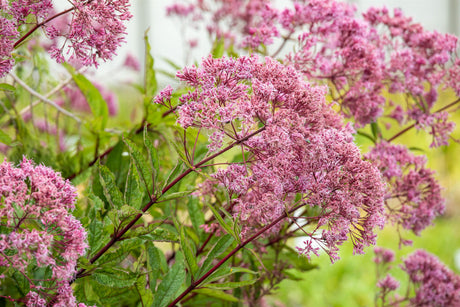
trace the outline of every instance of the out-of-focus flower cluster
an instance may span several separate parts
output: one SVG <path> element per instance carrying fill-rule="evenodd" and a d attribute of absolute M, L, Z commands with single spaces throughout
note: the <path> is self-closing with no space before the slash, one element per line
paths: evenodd
<path fill-rule="evenodd" d="M 0 283 L 7 282 L 14 274 L 18 274 L 26 278 L 30 291 L 25 298 L 6 297 L 14 301 L 20 301 L 29 306 L 45 306 L 49 298 L 54 296 L 55 306 L 77 306 L 69 282 L 73 279 L 76 272 L 77 259 L 84 254 L 87 247 L 86 240 L 86 232 L 79 221 L 69 213 L 73 209 L 76 198 L 76 190 L 68 181 L 64 181 L 60 175 L 51 169 L 42 165 L 35 166 L 31 161 L 24 158 L 17 169 L 5 160 L 0 166 Z"/>
<path fill-rule="evenodd" d="M 51 44 L 46 44 L 48 52 L 58 62 L 70 61 L 87 66 L 97 66 L 99 58 L 104 61 L 109 60 L 115 55 L 117 48 L 125 41 L 126 29 L 125 23 L 132 17 L 129 11 L 129 0 L 77 0 L 69 1 L 72 7 L 62 12 L 55 12 L 52 0 L 15 0 L 11 1 L 1 1 L 0 6 L 0 78 L 9 72 L 14 64 L 12 53 L 15 47 L 30 35 L 29 31 L 35 28 L 43 28 L 47 36 L 51 40 Z"/>
<path fill-rule="evenodd" d="M 387 274 L 376 283 L 380 290 L 378 297 L 382 302 L 382 304 L 398 305 L 409 300 L 412 306 L 458 306 L 460 303 L 460 277 L 449 269 L 434 256 L 423 250 L 417 250 L 408 256 L 400 267 L 409 277 L 409 288 L 413 288 L 416 291 L 407 291 L 405 297 L 396 294 L 392 297 L 387 297 L 391 292 L 399 288 L 400 284 L 391 274 L 387 273 L 390 268 L 389 264 L 394 261 L 394 253 L 390 250 L 377 247 L 375 249 L 376 258 L 374 260 L 377 265 L 377 274 L 380 278 L 383 274 Z"/>
<path fill-rule="evenodd" d="M 248 156 L 247 160 L 238 164 L 230 164 L 227 168 L 218 170 L 212 177 L 228 190 L 232 199 L 231 212 L 241 222 L 242 230 L 241 236 L 246 238 L 284 213 L 299 205 L 318 209 L 319 215 L 305 218 L 315 225 L 308 234 L 310 240 L 298 251 L 308 256 L 319 251 L 308 242 L 314 241 L 316 245 L 328 252 L 332 260 L 338 259 L 337 247 L 351 236 L 356 253 L 361 253 L 364 246 L 375 244 L 374 228 L 384 226 L 383 205 L 384 186 L 379 171 L 369 163 L 361 159 L 359 149 L 353 144 L 352 127 L 343 124 L 342 119 L 325 101 L 326 88 L 309 85 L 294 69 L 269 58 L 261 62 L 254 56 L 248 57 L 214 59 L 210 57 L 204 59 L 200 67 L 187 67 L 176 75 L 193 89 L 179 98 L 178 123 L 185 128 L 193 127 L 209 132 L 209 149 L 215 152 L 221 149 L 226 141 L 236 141 L 248 138 L 240 143 L 241 151 Z M 165 88 L 155 101 L 170 108 L 171 88 Z M 266 234 L 276 233 L 284 224 L 279 223 Z M 202 193 L 210 192 L 209 183 L 204 183 Z"/>
<path fill-rule="evenodd" d="M 329 85 L 331 97 L 341 105 L 341 111 L 345 116 L 353 118 L 356 127 L 362 127 L 375 121 L 383 115 L 397 119 L 400 124 L 411 121 L 415 122 L 416 128 L 428 131 L 433 137 L 432 147 L 446 145 L 455 125 L 448 118 L 448 114 L 444 112 L 437 113 L 432 110 L 437 99 L 437 91 L 440 86 L 449 87 L 459 93 L 459 68 L 457 56 L 458 39 L 452 35 L 428 31 L 397 10 L 392 14 L 385 8 L 380 9 L 372 8 L 359 17 L 354 6 L 332 0 L 313 0 L 293 1 L 292 5 L 283 9 L 275 8 L 269 1 L 253 0 L 211 1 L 196 0 L 188 4 L 175 4 L 168 9 L 169 15 L 195 16 L 189 20 L 193 25 L 205 24 L 213 39 L 220 38 L 233 42 L 236 47 L 249 47 L 253 50 L 266 54 L 264 46 L 278 42 L 272 38 L 279 37 L 286 41 L 279 46 L 296 39 L 297 45 L 295 51 L 284 55 L 284 63 L 291 64 L 306 76 L 310 82 Z M 405 102 L 403 106 L 396 104 L 386 94 L 404 95 Z M 278 49 L 273 55 L 281 54 Z"/>
<path fill-rule="evenodd" d="M 443 213 L 445 208 L 444 200 L 441 194 L 441 187 L 435 178 L 432 170 L 425 168 L 426 160 L 426 156 L 416 156 L 405 147 L 401 145 L 393 145 L 387 142 L 383 142 L 376 145 L 365 157 L 370 160 L 378 167 L 388 184 L 385 199 L 387 210 L 386 216 L 388 221 L 401 226 L 405 229 L 411 230 L 418 236 L 423 229 L 432 224 L 433 219 Z"/>

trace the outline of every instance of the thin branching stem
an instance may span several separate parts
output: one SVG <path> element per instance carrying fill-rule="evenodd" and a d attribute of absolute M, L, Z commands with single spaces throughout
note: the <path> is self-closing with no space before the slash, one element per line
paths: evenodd
<path fill-rule="evenodd" d="M 79 117 L 72 113 L 64 109 L 51 100 L 49 99 L 37 92 L 26 84 L 26 83 L 13 73 L 10 73 L 11 77 L 28 92 L 42 101 L 52 106 L 60 112 L 69 117 L 75 120 L 78 124 L 82 124 L 82 121 Z"/>

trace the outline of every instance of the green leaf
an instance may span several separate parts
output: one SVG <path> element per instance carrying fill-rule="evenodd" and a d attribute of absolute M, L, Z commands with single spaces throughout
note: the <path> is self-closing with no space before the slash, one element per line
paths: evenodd
<path fill-rule="evenodd" d="M 128 148 L 132 157 L 138 173 L 139 174 L 144 185 L 150 196 L 151 197 L 153 193 L 153 174 L 152 170 L 149 166 L 145 159 L 140 150 L 133 142 L 128 139 L 123 139 Z"/>
<path fill-rule="evenodd" d="M 11 146 L 12 141 L 11 137 L 7 134 L 1 130 L 0 131 L 0 143 L 2 143 L 9 146 L 10 144 Z"/>
<path fill-rule="evenodd" d="M 146 287 L 147 283 L 146 275 L 140 275 L 138 279 L 135 284 L 136 289 L 139 296 L 139 300 L 141 301 L 141 306 L 151 306 L 153 303 L 153 294 L 151 290 Z"/>
<path fill-rule="evenodd" d="M 144 89 L 144 93 L 147 99 L 153 97 L 156 92 L 157 88 L 157 82 L 154 67 L 154 60 L 151 54 L 151 47 L 149 43 L 148 36 L 148 30 L 144 32 L 145 52 L 145 66 Z"/>
<path fill-rule="evenodd" d="M 187 196 L 194 191 L 183 191 L 181 192 L 177 192 L 164 195 L 166 194 L 164 194 L 159 198 L 158 202 L 162 202 L 170 200 L 175 199 L 181 198 Z"/>
<path fill-rule="evenodd" d="M 213 273 L 207 278 L 203 281 L 202 286 L 204 286 L 214 281 L 219 280 L 234 274 L 239 273 L 245 273 L 254 275 L 258 275 L 258 273 L 254 271 L 244 268 L 237 267 L 233 267 L 227 266 L 229 267 L 223 267 L 217 270 Z"/>
<path fill-rule="evenodd" d="M 149 136 L 147 134 L 147 125 L 144 129 L 144 141 L 145 147 L 146 147 L 149 154 L 150 163 L 152 168 L 154 171 L 154 179 L 156 182 L 159 172 L 159 160 L 158 153 L 156 149 L 153 144 L 153 142 Z"/>
<path fill-rule="evenodd" d="M 201 230 L 200 226 L 204 224 L 204 215 L 201 210 L 199 206 L 199 202 L 197 198 L 193 197 L 190 197 L 188 203 L 187 202 L 187 207 L 189 214 L 193 227 L 197 233 L 201 231 Z"/>
<path fill-rule="evenodd" d="M 199 274 L 200 278 L 202 276 L 211 269 L 213 265 L 213 261 L 219 257 L 222 253 L 226 251 L 228 247 L 232 244 L 234 240 L 232 236 L 227 234 L 220 238 L 209 252 L 206 258 L 201 267 L 201 269 Z"/>
<path fill-rule="evenodd" d="M 88 197 L 91 208 L 89 212 L 89 217 L 92 219 L 88 226 L 88 242 L 90 247 L 90 251 L 96 251 L 102 246 L 104 242 L 103 238 L 104 230 L 104 226 L 100 216 L 100 211 L 104 206 L 102 200 L 93 194 Z"/>
<path fill-rule="evenodd" d="M 142 205 L 143 191 L 141 191 L 139 175 L 133 161 L 131 161 L 128 171 L 125 187 L 124 199 L 125 203 L 135 208 L 141 209 Z"/>
<path fill-rule="evenodd" d="M 207 203 L 208 206 L 212 212 L 214 216 L 220 225 L 225 229 L 227 233 L 231 235 L 239 242 L 240 242 L 240 239 L 238 235 L 234 232 L 234 228 L 232 223 L 233 221 L 228 222 L 230 223 L 226 223 L 220 214 L 217 210 L 212 204 Z"/>
<path fill-rule="evenodd" d="M 137 277 L 119 270 L 115 271 L 115 269 L 113 273 L 95 273 L 91 275 L 94 280 L 100 284 L 112 288 L 124 288 L 132 286 L 136 281 Z"/>
<path fill-rule="evenodd" d="M 124 203 L 122 194 L 116 184 L 115 178 L 112 172 L 105 166 L 98 163 L 99 171 L 99 176 L 100 182 L 103 188 L 104 195 L 113 208 L 117 209 L 122 207 Z"/>
<path fill-rule="evenodd" d="M 372 122 L 371 125 L 372 134 L 373 134 L 375 140 L 379 139 L 380 137 L 381 139 L 381 130 L 378 124 L 376 123 L 378 122 Z"/>
<path fill-rule="evenodd" d="M 171 182 L 175 179 L 176 179 L 179 174 L 183 171 L 183 167 L 184 163 L 182 161 L 178 161 L 174 168 L 172 169 L 167 178 L 163 187 L 163 189 Z"/>
<path fill-rule="evenodd" d="M 219 290 L 210 289 L 204 288 L 199 288 L 201 289 L 197 289 L 193 290 L 193 292 L 212 297 L 227 301 L 234 302 L 239 302 L 238 298 L 234 297 L 234 296 Z"/>
<path fill-rule="evenodd" d="M 155 299 L 153 306 L 156 307 L 163 307 L 168 305 L 174 298 L 177 292 L 181 287 L 183 282 L 186 275 L 186 271 L 184 265 L 182 253 L 178 252 L 176 254 L 176 261 L 175 263 L 158 287 L 156 292 Z"/>
<path fill-rule="evenodd" d="M 80 74 L 70 71 L 73 79 L 75 83 L 79 88 L 85 97 L 92 112 L 95 117 L 92 123 L 92 128 L 98 131 L 103 130 L 106 126 L 108 118 L 108 107 L 106 102 L 103 97 L 99 91 L 84 75 Z"/>
<path fill-rule="evenodd" d="M 193 245 L 191 244 L 192 242 L 188 238 L 185 231 L 185 227 L 181 226 L 183 227 L 180 227 L 180 242 L 181 248 L 186 260 L 186 263 L 193 279 L 199 269 L 196 258 L 195 254 L 196 252 Z"/>
<path fill-rule="evenodd" d="M 145 227 L 138 227 L 134 229 L 129 230 L 129 232 L 123 238 L 131 238 L 143 236 L 143 238 L 150 240 L 148 241 L 163 242 L 178 242 L 179 240 L 178 235 L 169 231 L 169 230 L 161 228 L 156 224 L 150 224 Z"/>
<path fill-rule="evenodd" d="M 17 89 L 15 87 L 9 84 L 5 83 L 0 83 L 0 91 L 9 91 L 13 92 Z"/>
<path fill-rule="evenodd" d="M 217 289 L 224 290 L 228 290 L 236 288 L 240 288 L 246 286 L 251 285 L 258 281 L 258 278 L 254 278 L 252 279 L 235 282 L 216 283 L 206 284 L 206 288 Z"/>
<path fill-rule="evenodd" d="M 225 41 L 223 38 L 219 38 L 214 42 L 211 54 L 212 54 L 213 58 L 220 58 L 223 56 L 225 49 Z"/>
<path fill-rule="evenodd" d="M 160 262 L 160 253 L 159 249 L 155 247 L 151 241 L 147 241 L 146 245 L 147 257 L 147 268 L 149 272 L 149 276 L 150 288 L 153 292 L 155 292 L 157 281 L 158 277 L 159 279 L 161 265 Z"/>

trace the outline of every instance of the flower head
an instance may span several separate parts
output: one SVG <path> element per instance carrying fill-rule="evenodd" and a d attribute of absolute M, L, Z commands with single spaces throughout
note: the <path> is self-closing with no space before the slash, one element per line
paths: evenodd
<path fill-rule="evenodd" d="M 86 232 L 79 221 L 69 213 L 74 207 L 76 196 L 76 190 L 68 181 L 64 181 L 60 175 L 49 168 L 42 165 L 36 166 L 31 161 L 24 158 L 18 169 L 4 160 L 0 167 L 0 224 L 2 228 L 0 235 L 0 266 L 9 267 L 10 271 L 32 276 L 31 272 L 38 267 L 49 267 L 51 271 L 39 280 L 30 279 L 31 288 L 53 289 L 57 286 L 61 288 L 65 286 L 74 275 L 78 257 L 83 256 L 87 247 L 86 240 Z M 43 301 L 43 297 L 38 297 L 36 292 L 31 291 L 26 298 L 27 303 L 31 306 Z M 57 291 L 58 299 L 61 292 Z M 8 278 L 4 274 L 2 278 Z"/>
<path fill-rule="evenodd" d="M 415 284 L 415 297 L 411 299 L 411 303 L 417 306 L 460 306 L 460 276 L 456 275 L 434 256 L 422 250 L 418 250 L 405 259 L 402 269 L 408 274 L 411 282 Z"/>

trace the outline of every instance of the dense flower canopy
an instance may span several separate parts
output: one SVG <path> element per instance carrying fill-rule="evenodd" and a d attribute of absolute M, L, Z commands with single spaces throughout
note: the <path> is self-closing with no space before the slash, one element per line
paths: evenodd
<path fill-rule="evenodd" d="M 76 190 L 68 181 L 64 181 L 60 175 L 51 169 L 42 165 L 36 166 L 31 161 L 24 158 L 18 169 L 5 160 L 0 166 L 0 224 L 1 228 L 0 237 L 0 271 L 5 273 L 5 269 L 9 268 L 22 274 L 30 274 L 30 269 L 47 267 L 51 269 L 49 276 L 45 275 L 45 280 L 34 280 L 27 298 L 27 306 L 44 306 L 45 299 L 41 295 L 40 289 L 51 288 L 57 288 L 58 295 L 56 299 L 58 305 L 67 306 L 75 305 L 75 299 L 67 282 L 74 277 L 78 257 L 84 255 L 87 247 L 86 240 L 86 232 L 79 221 L 69 213 L 74 207 L 76 196 Z M 6 274 L 1 274 L 0 278 L 7 278 Z"/>
<path fill-rule="evenodd" d="M 344 125 L 342 119 L 325 100 L 326 88 L 310 85 L 292 68 L 267 57 L 263 63 L 255 56 L 249 57 L 214 59 L 210 57 L 204 59 L 200 67 L 187 67 L 176 75 L 193 89 L 181 96 L 178 108 L 178 123 L 185 128 L 195 127 L 209 132 L 209 149 L 216 152 L 223 148 L 225 140 L 237 140 L 252 136 L 242 143 L 242 151 L 249 153 L 248 160 L 240 164 L 230 164 L 227 168 L 219 170 L 212 176 L 225 187 L 233 197 L 232 214 L 242 222 L 242 237 L 246 237 L 292 208 L 300 204 L 319 209 L 320 215 L 313 217 L 305 217 L 315 219 L 316 226 L 307 236 L 328 252 L 333 260 L 338 259 L 337 248 L 350 234 L 355 247 L 355 252 L 361 253 L 363 247 L 375 243 L 374 227 L 383 227 L 383 195 L 384 187 L 378 170 L 360 158 L 359 149 L 353 144 L 352 129 L 349 125 Z M 154 101 L 169 107 L 170 88 L 166 88 Z M 298 250 L 307 255 L 318 250 L 309 248 L 310 244 Z M 280 224 L 270 230 L 273 234 L 284 225 Z"/>

